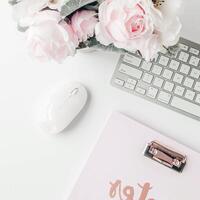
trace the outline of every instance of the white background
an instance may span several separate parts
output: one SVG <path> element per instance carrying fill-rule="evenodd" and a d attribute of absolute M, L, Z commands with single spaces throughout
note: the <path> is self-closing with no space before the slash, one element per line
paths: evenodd
<path fill-rule="evenodd" d="M 105 124 L 107 118 L 112 111 L 120 111 L 158 130 L 165 135 L 175 139 L 180 142 L 200 152 L 200 122 L 188 118 L 134 96 L 122 92 L 110 86 L 110 80 L 119 55 L 100 52 L 89 54 L 77 54 L 76 57 L 67 59 L 64 63 L 60 65 L 55 63 L 39 63 L 31 59 L 27 54 L 24 40 L 22 35 L 16 31 L 16 26 L 12 19 L 10 7 L 8 5 L 6 0 L 0 1 L 0 106 L 0 199 L 5 200 L 64 200 L 71 189 L 100 133 Z M 69 82 L 73 80 L 80 81 L 87 87 L 90 94 L 89 101 L 85 110 L 71 125 L 68 130 L 61 134 L 53 137 L 39 132 L 34 122 L 33 112 L 37 99 L 45 91 L 60 82 Z M 200 43 L 200 27 L 199 23 L 200 15 L 200 2 L 196 0 L 185 1 L 185 9 L 182 15 L 183 29 L 182 36 Z"/>

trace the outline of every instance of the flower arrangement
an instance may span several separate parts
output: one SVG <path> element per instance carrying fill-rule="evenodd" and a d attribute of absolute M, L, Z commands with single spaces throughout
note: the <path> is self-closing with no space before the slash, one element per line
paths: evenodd
<path fill-rule="evenodd" d="M 178 15 L 181 4 L 181 0 L 11 0 L 9 1 L 13 8 L 13 16 L 17 23 L 20 31 L 25 32 L 28 49 L 30 54 L 42 61 L 51 60 L 55 60 L 60 63 L 67 57 L 75 54 L 77 49 L 89 47 L 106 49 L 114 51 L 137 51 L 148 61 L 155 57 L 158 51 L 164 49 L 169 49 L 177 44 L 181 29 L 181 24 Z"/>

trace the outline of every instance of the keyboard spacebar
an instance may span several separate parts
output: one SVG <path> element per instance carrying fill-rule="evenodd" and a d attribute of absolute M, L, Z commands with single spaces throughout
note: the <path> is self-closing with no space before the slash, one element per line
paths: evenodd
<path fill-rule="evenodd" d="M 171 105 L 174 107 L 186 112 L 196 116 L 199 117 L 200 117 L 200 106 L 197 105 L 190 102 L 177 97 L 174 97 L 172 100 Z"/>

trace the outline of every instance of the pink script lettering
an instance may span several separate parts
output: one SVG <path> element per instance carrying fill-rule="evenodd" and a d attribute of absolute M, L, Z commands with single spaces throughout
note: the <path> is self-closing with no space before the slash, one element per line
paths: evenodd
<path fill-rule="evenodd" d="M 135 200 L 134 187 L 129 185 L 123 187 L 122 185 L 122 181 L 120 180 L 118 180 L 113 183 L 111 181 L 110 185 L 109 196 L 111 198 L 118 198 L 120 200 Z M 152 198 L 147 199 L 149 191 L 153 188 L 149 185 L 151 184 L 147 182 L 147 183 L 143 184 L 145 185 L 138 184 L 139 188 L 141 188 L 141 192 L 138 200 L 155 200 Z"/>

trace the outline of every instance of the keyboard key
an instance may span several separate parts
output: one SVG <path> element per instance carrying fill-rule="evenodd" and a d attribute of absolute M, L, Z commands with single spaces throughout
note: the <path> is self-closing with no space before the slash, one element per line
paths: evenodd
<path fill-rule="evenodd" d="M 144 61 L 141 68 L 147 71 L 150 71 L 152 66 L 152 63 L 148 62 L 146 62 Z"/>
<path fill-rule="evenodd" d="M 164 65 L 162 66 L 167 66 L 169 61 L 169 58 L 165 56 L 161 56 L 159 60 L 159 64 Z"/>
<path fill-rule="evenodd" d="M 140 94 L 144 95 L 146 92 L 146 90 L 142 88 L 138 87 L 136 87 L 135 91 Z"/>
<path fill-rule="evenodd" d="M 140 79 L 142 75 L 143 72 L 139 70 L 132 67 L 128 66 L 124 64 L 121 64 L 120 68 L 119 66 L 119 71 L 122 73 L 126 74 L 133 77 L 137 79 Z"/>
<path fill-rule="evenodd" d="M 158 87 L 161 88 L 163 84 L 164 80 L 160 78 L 156 77 L 154 80 L 153 85 Z"/>
<path fill-rule="evenodd" d="M 188 100 L 193 100 L 195 95 L 195 92 L 191 91 L 192 90 L 187 90 L 185 94 L 185 98 L 190 99 Z"/>
<path fill-rule="evenodd" d="M 136 86 L 129 83 L 125 83 L 124 87 L 131 90 L 134 90 L 135 87 Z"/>
<path fill-rule="evenodd" d="M 185 64 L 182 64 L 180 70 L 180 72 L 187 75 L 188 73 L 189 75 L 190 67 L 190 66 Z"/>
<path fill-rule="evenodd" d="M 161 91 L 159 95 L 158 96 L 158 101 L 162 102 L 166 104 L 168 104 L 171 98 L 171 95 L 169 93 Z"/>
<path fill-rule="evenodd" d="M 157 53 L 152 60 L 152 62 L 157 62 L 158 56 L 159 58 L 159 53 Z"/>
<path fill-rule="evenodd" d="M 179 45 L 182 50 L 187 51 L 188 51 L 189 47 L 187 45 L 180 43 Z"/>
<path fill-rule="evenodd" d="M 151 74 L 145 73 L 143 77 L 143 81 L 150 84 L 152 82 L 153 76 Z"/>
<path fill-rule="evenodd" d="M 178 70 L 179 64 L 180 66 L 180 62 L 179 62 L 175 60 L 171 60 L 169 67 L 170 68 L 174 70 Z"/>
<path fill-rule="evenodd" d="M 190 78 L 186 77 L 184 82 L 183 85 L 187 87 L 192 88 L 193 84 L 194 84 L 194 80 Z"/>
<path fill-rule="evenodd" d="M 130 84 L 135 85 L 137 84 L 137 81 L 133 79 L 129 78 L 128 78 L 126 82 Z"/>
<path fill-rule="evenodd" d="M 198 56 L 199 54 L 199 50 L 198 50 L 194 48 L 190 48 L 189 52 Z"/>
<path fill-rule="evenodd" d="M 158 92 L 158 89 L 154 88 L 155 87 L 150 87 L 147 92 L 147 96 L 154 99 L 154 97 L 155 99 Z"/>
<path fill-rule="evenodd" d="M 141 58 L 139 58 L 131 54 L 129 54 L 127 53 L 124 57 L 124 59 L 123 57 L 124 62 L 131 64 L 137 67 L 139 67 L 141 63 L 142 59 L 141 61 Z"/>
<path fill-rule="evenodd" d="M 123 86 L 125 82 L 124 81 L 117 78 L 114 80 L 115 84 L 116 84 L 120 86 Z"/>
<path fill-rule="evenodd" d="M 185 90 L 186 89 L 180 86 L 176 86 L 175 90 L 174 91 L 175 94 L 179 96 L 183 96 Z"/>
<path fill-rule="evenodd" d="M 160 75 L 162 71 L 162 67 L 158 66 L 159 65 L 154 65 L 152 70 L 152 74 L 153 73 L 157 75 Z"/>
<path fill-rule="evenodd" d="M 200 106 L 199 106 L 188 101 L 180 98 L 178 97 L 174 97 L 172 100 L 171 105 L 176 108 L 178 109 L 194 115 L 198 117 L 200 117 Z"/>
<path fill-rule="evenodd" d="M 171 57 L 173 58 L 177 58 L 178 57 L 179 51 L 175 51 Z"/>
<path fill-rule="evenodd" d="M 173 82 L 181 84 L 183 79 L 183 75 L 176 73 L 175 74 L 173 80 Z"/>
<path fill-rule="evenodd" d="M 195 102 L 199 104 L 200 104 L 200 95 L 199 93 L 196 97 Z"/>
<path fill-rule="evenodd" d="M 165 54 L 169 53 L 168 52 L 167 48 L 165 48 L 163 47 L 160 51 L 160 53 Z"/>
<path fill-rule="evenodd" d="M 189 63 L 190 64 L 196 67 L 200 64 L 199 63 L 200 59 L 194 56 L 191 56 Z"/>
<path fill-rule="evenodd" d="M 199 92 L 200 92 L 200 82 L 196 82 L 194 89 L 195 90 Z"/>
<path fill-rule="evenodd" d="M 173 72 L 167 69 L 165 69 L 162 76 L 167 79 L 171 79 L 171 78 L 173 74 Z"/>
<path fill-rule="evenodd" d="M 179 60 L 185 62 L 187 62 L 189 57 L 189 54 L 184 52 L 180 52 L 179 56 Z"/>
<path fill-rule="evenodd" d="M 190 74 L 191 77 L 198 79 L 200 76 L 200 70 L 196 70 L 198 69 L 193 68 Z"/>
<path fill-rule="evenodd" d="M 172 92 L 173 88 L 174 88 L 174 84 L 170 82 L 166 81 L 165 86 L 164 84 L 164 89 L 167 91 Z"/>

